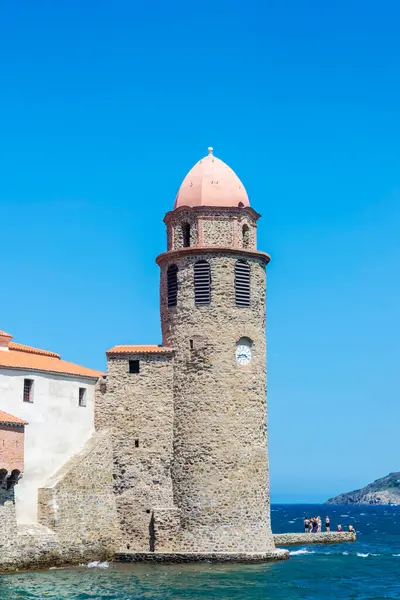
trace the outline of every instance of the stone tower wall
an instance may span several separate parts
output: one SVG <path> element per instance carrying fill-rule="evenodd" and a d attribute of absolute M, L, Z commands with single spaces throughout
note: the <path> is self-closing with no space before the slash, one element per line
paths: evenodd
<path fill-rule="evenodd" d="M 98 388 L 96 396 L 95 421 L 96 429 L 109 429 L 111 433 L 114 459 L 114 489 L 123 544 L 124 548 L 134 551 L 148 551 L 151 547 L 153 511 L 159 508 L 164 509 L 173 507 L 171 468 L 173 448 L 173 377 L 172 354 L 148 354 L 144 353 L 119 356 L 108 356 L 108 381 L 105 392 Z M 129 360 L 140 360 L 140 373 L 129 373 Z"/>
<path fill-rule="evenodd" d="M 256 233 L 257 227 L 256 222 L 259 216 L 253 209 L 247 208 L 240 209 L 236 208 L 215 208 L 200 206 L 196 207 L 183 207 L 167 214 L 165 220 L 167 227 L 167 238 L 168 250 L 179 250 L 184 248 L 182 224 L 190 224 L 190 247 L 231 247 L 252 250 L 256 250 Z M 248 239 L 244 244 L 242 230 L 244 224 L 249 228 Z"/>
<path fill-rule="evenodd" d="M 161 313 L 163 345 L 175 348 L 174 369 L 174 455 L 173 472 L 174 500 L 181 513 L 181 530 L 176 543 L 175 551 L 212 552 L 262 552 L 274 547 L 270 526 L 269 479 L 267 452 L 266 410 L 265 267 L 266 259 L 249 254 L 192 251 L 186 254 L 162 255 L 161 266 Z M 210 260 L 212 283 L 211 305 L 196 307 L 194 297 L 194 262 L 200 259 Z M 239 308 L 235 306 L 234 267 L 238 258 L 246 258 L 251 266 L 251 308 Z M 178 265 L 178 303 L 176 308 L 167 308 L 166 270 L 173 263 Z M 243 367 L 237 366 L 235 353 L 237 342 L 243 335 L 253 340 L 251 365 Z"/>

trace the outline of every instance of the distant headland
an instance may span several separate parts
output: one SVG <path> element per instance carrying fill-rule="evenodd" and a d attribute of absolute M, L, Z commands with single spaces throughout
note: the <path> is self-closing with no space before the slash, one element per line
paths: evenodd
<path fill-rule="evenodd" d="M 376 480 L 363 488 L 346 493 L 341 494 L 326 501 L 326 504 L 335 504 L 358 505 L 366 504 L 371 505 L 400 505 L 400 472 L 393 472 L 386 476 Z"/>

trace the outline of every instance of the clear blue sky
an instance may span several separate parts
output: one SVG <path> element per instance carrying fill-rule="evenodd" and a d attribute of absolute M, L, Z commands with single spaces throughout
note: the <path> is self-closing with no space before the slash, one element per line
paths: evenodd
<path fill-rule="evenodd" d="M 187 170 L 214 145 L 215 154 L 232 166 L 244 182 L 253 205 L 263 216 L 259 223 L 259 248 L 271 253 L 268 287 L 268 380 L 272 495 L 274 500 L 317 500 L 361 485 L 399 468 L 400 212 L 400 7 L 398 2 L 284 0 L 280 2 L 217 0 L 210 3 L 84 0 L 3 0 L 0 4 L 0 193 L 2 260 L 1 326 L 18 341 L 61 352 L 64 358 L 93 367 L 105 367 L 105 350 L 116 343 L 159 343 L 158 269 L 153 258 L 165 248 L 164 213 L 172 207 L 176 191 Z"/>

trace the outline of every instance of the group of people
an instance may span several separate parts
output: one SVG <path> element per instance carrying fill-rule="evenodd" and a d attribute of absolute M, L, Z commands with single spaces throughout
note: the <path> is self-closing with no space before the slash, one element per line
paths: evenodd
<path fill-rule="evenodd" d="M 313 517 L 306 517 L 304 520 L 304 527 L 305 533 L 321 533 L 322 529 L 322 521 L 320 516 L 315 516 Z M 327 515 L 325 518 L 325 531 L 330 533 L 331 529 L 330 519 Z M 356 533 L 354 527 L 350 524 L 348 527 L 348 531 L 352 533 Z M 343 531 L 342 525 L 340 523 L 337 527 L 338 533 Z"/>

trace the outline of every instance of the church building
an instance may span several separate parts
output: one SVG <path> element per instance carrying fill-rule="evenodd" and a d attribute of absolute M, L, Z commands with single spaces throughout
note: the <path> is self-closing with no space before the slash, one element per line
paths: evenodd
<path fill-rule="evenodd" d="M 108 371 L 107 384 L 97 391 L 95 403 L 95 428 L 110 430 L 113 450 L 114 492 L 122 542 L 121 551 L 138 556 L 153 552 L 180 556 L 194 553 L 197 557 L 230 556 L 245 560 L 286 558 L 288 552 L 275 549 L 270 522 L 270 502 L 266 410 L 266 267 L 271 257 L 257 249 L 257 223 L 260 216 L 252 207 L 243 184 L 230 167 L 215 156 L 209 147 L 208 154 L 191 169 L 181 184 L 173 208 L 164 218 L 167 230 L 167 250 L 156 258 L 160 271 L 160 307 L 162 345 L 118 345 L 107 351 Z"/>

